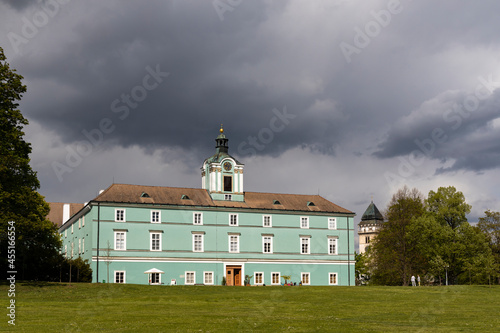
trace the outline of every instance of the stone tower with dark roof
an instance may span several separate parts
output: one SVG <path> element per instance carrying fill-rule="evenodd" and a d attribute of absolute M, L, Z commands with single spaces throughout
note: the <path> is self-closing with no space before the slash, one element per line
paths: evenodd
<path fill-rule="evenodd" d="M 366 247 L 370 245 L 370 243 L 376 236 L 380 230 L 384 222 L 383 216 L 375 205 L 372 200 L 362 216 L 360 223 L 358 225 L 359 249 L 359 253 L 363 253 L 366 251 Z"/>

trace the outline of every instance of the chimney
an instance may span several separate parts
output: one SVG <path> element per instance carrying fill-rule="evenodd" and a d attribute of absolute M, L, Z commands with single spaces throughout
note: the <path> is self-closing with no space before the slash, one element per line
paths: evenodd
<path fill-rule="evenodd" d="M 63 206 L 63 211 L 62 224 L 66 223 L 69 220 L 70 216 L 70 204 L 66 203 Z"/>

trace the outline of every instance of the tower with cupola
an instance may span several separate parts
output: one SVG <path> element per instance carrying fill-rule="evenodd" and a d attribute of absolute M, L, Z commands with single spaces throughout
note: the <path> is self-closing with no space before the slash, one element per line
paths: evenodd
<path fill-rule="evenodd" d="M 371 202 L 362 216 L 361 220 L 358 225 L 359 253 L 365 253 L 366 249 L 370 244 L 376 237 L 382 227 L 384 222 L 384 218 L 372 200 Z"/>
<path fill-rule="evenodd" d="M 244 165 L 237 160 L 228 153 L 228 140 L 225 135 L 221 124 L 220 133 L 216 139 L 216 150 L 215 154 L 205 160 L 201 168 L 202 182 L 202 188 L 208 191 L 213 200 L 244 201 L 243 188 L 243 171 Z"/>

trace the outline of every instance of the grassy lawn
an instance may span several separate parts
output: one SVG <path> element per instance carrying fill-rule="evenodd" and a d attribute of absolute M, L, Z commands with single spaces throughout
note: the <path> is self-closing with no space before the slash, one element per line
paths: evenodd
<path fill-rule="evenodd" d="M 35 284 L 18 282 L 16 288 L 16 327 L 7 326 L 7 285 L 0 286 L 4 307 L 0 331 L 27 332 L 113 332 L 169 332 L 272 331 L 333 331 L 337 332 L 358 331 L 445 331 L 454 332 L 475 330 L 485 332 L 500 331 L 500 287 L 475 286 L 425 287 L 259 287 L 158 286 L 97 284 Z"/>

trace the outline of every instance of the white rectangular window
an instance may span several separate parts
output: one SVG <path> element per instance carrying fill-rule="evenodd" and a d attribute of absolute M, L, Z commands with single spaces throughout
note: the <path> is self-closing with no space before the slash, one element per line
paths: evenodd
<path fill-rule="evenodd" d="M 78 226 L 80 230 L 81 228 L 81 218 L 79 218 L 78 221 Z"/>
<path fill-rule="evenodd" d="M 194 212 L 193 215 L 193 224 L 196 225 L 201 225 L 203 224 L 202 213 L 198 212 Z"/>
<path fill-rule="evenodd" d="M 68 257 L 67 244 L 66 244 L 64 248 L 64 252 L 66 259 Z"/>
<path fill-rule="evenodd" d="M 72 224 L 71 227 L 71 234 L 73 234 L 74 230 L 74 224 Z"/>
<path fill-rule="evenodd" d="M 309 254 L 310 252 L 310 238 L 308 237 L 302 237 L 300 238 L 301 254 Z"/>
<path fill-rule="evenodd" d="M 82 227 L 86 226 L 85 225 L 85 216 L 83 216 L 82 219 Z"/>
<path fill-rule="evenodd" d="M 125 271 L 115 271 L 115 283 L 125 283 Z"/>
<path fill-rule="evenodd" d="M 161 251 L 161 233 L 151 232 L 150 235 L 150 250 L 153 251 Z"/>
<path fill-rule="evenodd" d="M 273 237 L 271 236 L 264 236 L 262 237 L 263 249 L 263 253 L 273 253 Z"/>
<path fill-rule="evenodd" d="M 67 228 L 64 232 L 64 237 L 67 238 Z"/>
<path fill-rule="evenodd" d="M 73 258 L 74 254 L 74 244 L 72 241 L 71 246 L 71 258 Z"/>
<path fill-rule="evenodd" d="M 332 255 L 336 255 L 337 253 L 337 238 L 336 238 L 330 237 L 332 238 L 328 238 L 328 254 Z"/>
<path fill-rule="evenodd" d="M 83 238 L 82 241 L 82 255 L 85 251 L 85 238 Z"/>
<path fill-rule="evenodd" d="M 125 210 L 123 209 L 115 209 L 115 221 L 118 222 L 124 222 L 125 220 Z"/>
<path fill-rule="evenodd" d="M 262 272 L 255 272 L 254 275 L 254 280 L 256 285 L 263 285 L 264 277 L 264 273 Z"/>
<path fill-rule="evenodd" d="M 310 273 L 301 273 L 301 279 L 302 285 L 310 285 Z"/>
<path fill-rule="evenodd" d="M 338 284 L 337 273 L 329 273 L 329 285 L 336 285 Z"/>
<path fill-rule="evenodd" d="M 195 272 L 185 272 L 185 284 L 188 285 L 194 285 L 195 283 Z"/>
<path fill-rule="evenodd" d="M 161 284 L 161 274 L 157 272 L 150 274 L 150 284 L 156 284 L 154 285 Z"/>
<path fill-rule="evenodd" d="M 81 252 L 81 239 L 79 239 L 78 242 L 78 253 L 80 256 Z"/>
<path fill-rule="evenodd" d="M 238 226 L 238 214 L 230 214 L 229 217 L 229 225 L 232 226 Z"/>
<path fill-rule="evenodd" d="M 161 221 L 161 212 L 156 210 L 152 210 L 151 213 L 151 217 L 150 219 L 151 223 L 160 223 Z"/>
<path fill-rule="evenodd" d="M 274 285 L 279 285 L 280 283 L 280 273 L 278 272 L 275 272 L 271 273 L 271 284 Z"/>
<path fill-rule="evenodd" d="M 114 241 L 115 247 L 114 245 L 114 250 L 126 250 L 126 233 L 122 231 L 120 231 L 114 233 Z"/>
<path fill-rule="evenodd" d="M 328 229 L 335 229 L 337 228 L 336 223 L 336 218 L 328 218 Z"/>
<path fill-rule="evenodd" d="M 263 227 L 272 227 L 272 220 L 270 215 L 263 215 Z"/>
<path fill-rule="evenodd" d="M 229 238 L 229 252 L 236 253 L 240 252 L 239 251 L 239 235 L 230 235 Z"/>
<path fill-rule="evenodd" d="M 204 252 L 204 235 L 202 234 L 193 234 L 193 252 Z"/>
<path fill-rule="evenodd" d="M 309 217 L 301 217 L 300 219 L 301 223 L 301 225 L 300 223 L 301 228 L 305 228 L 305 229 L 309 228 Z"/>
<path fill-rule="evenodd" d="M 213 272 L 204 272 L 204 284 L 207 285 L 211 285 L 215 284 L 213 282 Z"/>

